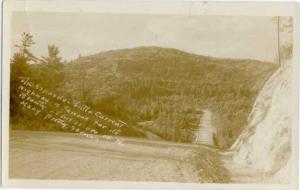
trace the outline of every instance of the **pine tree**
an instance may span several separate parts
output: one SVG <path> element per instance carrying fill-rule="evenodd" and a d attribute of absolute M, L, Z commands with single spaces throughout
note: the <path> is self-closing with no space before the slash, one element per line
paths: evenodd
<path fill-rule="evenodd" d="M 25 77 L 29 77 L 31 76 L 31 72 L 29 63 L 36 60 L 36 58 L 29 50 L 31 46 L 35 44 L 33 40 L 33 36 L 28 33 L 23 33 L 22 36 L 21 44 L 16 46 L 19 50 L 18 52 L 14 54 L 12 60 L 11 59 L 10 90 L 10 113 L 11 117 L 13 117 L 17 115 L 20 111 L 18 101 L 18 88 L 20 84 L 20 78 Z"/>
<path fill-rule="evenodd" d="M 20 45 L 15 45 L 19 50 L 18 54 L 20 55 L 18 56 L 22 56 L 26 59 L 27 63 L 34 62 L 38 61 L 37 60 L 37 59 L 29 50 L 31 46 L 35 44 L 35 42 L 33 40 L 33 36 L 30 34 L 25 32 L 22 34 L 22 38 L 21 43 Z"/>
<path fill-rule="evenodd" d="M 39 70 L 39 74 L 37 77 L 39 81 L 42 85 L 50 90 L 52 90 L 59 91 L 62 86 L 63 86 L 64 82 L 64 74 L 63 67 L 62 58 L 59 56 L 60 52 L 58 47 L 54 45 L 48 45 L 48 56 L 46 57 L 42 57 L 40 60 L 41 66 L 40 64 Z"/>

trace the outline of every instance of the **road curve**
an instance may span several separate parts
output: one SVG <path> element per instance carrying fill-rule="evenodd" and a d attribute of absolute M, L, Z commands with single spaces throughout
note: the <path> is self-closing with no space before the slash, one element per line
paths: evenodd
<path fill-rule="evenodd" d="M 10 133 L 10 155 L 9 176 L 12 178 L 54 179 L 65 179 L 114 180 L 137 181 L 161 181 L 184 182 L 206 182 L 204 177 L 199 176 L 199 167 L 195 163 L 198 158 L 197 152 L 199 148 L 205 151 L 206 147 L 200 147 L 197 145 L 159 141 L 152 141 L 143 139 L 129 138 L 121 138 L 121 144 L 109 139 L 101 138 L 97 140 L 84 137 L 77 134 L 53 132 L 12 131 Z M 204 156 L 202 157 L 205 164 L 207 158 L 207 164 L 210 159 Z"/>

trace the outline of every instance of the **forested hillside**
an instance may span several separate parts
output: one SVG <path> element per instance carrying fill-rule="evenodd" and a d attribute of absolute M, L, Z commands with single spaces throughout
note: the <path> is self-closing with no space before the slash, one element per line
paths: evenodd
<path fill-rule="evenodd" d="M 222 148 L 229 147 L 237 137 L 245 124 L 255 99 L 266 80 L 278 68 L 275 64 L 251 60 L 221 59 L 190 54 L 179 50 L 156 47 L 140 47 L 138 48 L 109 51 L 89 56 L 81 57 L 64 65 L 64 93 L 74 99 L 80 100 L 91 107 L 115 118 L 121 119 L 132 126 L 151 131 L 163 138 L 169 140 L 187 142 L 193 141 L 195 128 L 198 124 L 201 113 L 197 110 L 210 109 L 214 115 L 214 124 L 217 128 L 215 143 Z"/>

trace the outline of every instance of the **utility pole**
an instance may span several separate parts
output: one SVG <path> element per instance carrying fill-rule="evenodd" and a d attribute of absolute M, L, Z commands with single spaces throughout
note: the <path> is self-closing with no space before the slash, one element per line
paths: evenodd
<path fill-rule="evenodd" d="M 280 50 L 280 18 L 281 17 L 277 16 L 277 41 L 278 49 L 277 47 L 278 51 L 278 64 L 281 65 L 281 61 Z"/>

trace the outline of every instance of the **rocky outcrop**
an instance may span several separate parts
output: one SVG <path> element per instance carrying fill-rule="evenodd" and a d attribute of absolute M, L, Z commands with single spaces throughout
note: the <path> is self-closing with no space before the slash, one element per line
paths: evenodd
<path fill-rule="evenodd" d="M 233 160 L 235 164 L 245 167 L 251 168 L 265 173 L 274 174 L 274 178 L 280 179 L 280 181 L 288 180 L 290 171 L 291 137 L 291 133 L 293 122 L 293 115 L 294 111 L 293 107 L 292 68 L 291 61 L 286 61 L 273 75 L 266 83 L 264 87 L 258 96 L 248 119 L 248 124 L 246 128 L 231 148 L 234 152 Z"/>

